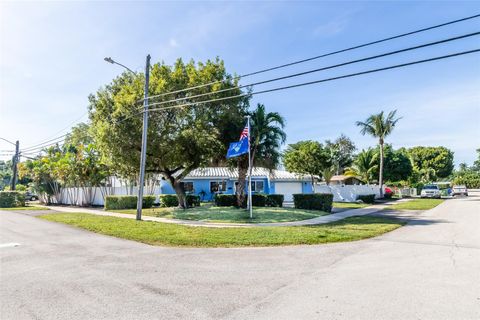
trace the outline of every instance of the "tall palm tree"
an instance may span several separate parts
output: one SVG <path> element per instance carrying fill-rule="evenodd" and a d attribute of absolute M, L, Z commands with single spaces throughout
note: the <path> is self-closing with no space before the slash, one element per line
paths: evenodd
<path fill-rule="evenodd" d="M 286 133 L 282 130 L 285 126 L 285 119 L 277 112 L 267 112 L 263 104 L 258 104 L 256 109 L 249 114 L 251 117 L 251 128 L 250 132 L 251 136 L 251 156 L 252 166 L 261 166 L 270 169 L 276 168 L 280 162 L 281 156 L 280 151 L 280 147 L 286 140 Z M 240 157 L 238 161 L 239 179 L 237 189 L 237 204 L 240 206 L 245 203 L 245 192 L 244 194 L 248 164 L 248 157 Z"/>
<path fill-rule="evenodd" d="M 368 184 L 372 181 L 373 173 L 377 170 L 378 166 L 376 163 L 377 157 L 375 150 L 371 148 L 366 149 L 368 150 L 362 150 L 356 157 L 354 161 L 352 166 L 347 168 L 344 175 L 355 177 L 360 180 Z"/>
<path fill-rule="evenodd" d="M 364 135 L 368 134 L 373 137 L 378 138 L 380 149 L 380 159 L 379 178 L 380 196 L 383 197 L 383 173 L 384 151 L 384 141 L 387 136 L 392 133 L 393 130 L 397 123 L 401 118 L 396 118 L 397 109 L 388 113 L 388 114 L 385 118 L 384 110 L 378 114 L 374 114 L 367 118 L 365 122 L 357 121 L 356 124 L 357 126 L 361 127 L 361 133 Z"/>

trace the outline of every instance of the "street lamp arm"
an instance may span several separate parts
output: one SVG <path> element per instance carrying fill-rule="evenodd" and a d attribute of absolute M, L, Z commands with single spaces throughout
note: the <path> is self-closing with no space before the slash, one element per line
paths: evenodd
<path fill-rule="evenodd" d="M 104 59 L 105 61 L 110 63 L 112 64 L 116 64 L 124 68 L 130 72 L 136 75 L 136 72 L 135 72 L 126 66 L 114 60 L 110 57 L 105 57 Z"/>

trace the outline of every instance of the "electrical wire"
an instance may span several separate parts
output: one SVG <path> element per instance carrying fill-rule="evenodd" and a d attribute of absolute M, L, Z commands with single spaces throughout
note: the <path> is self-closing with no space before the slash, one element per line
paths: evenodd
<path fill-rule="evenodd" d="M 373 69 L 355 73 L 323 79 L 312 81 L 286 86 L 280 87 L 259 91 L 232 96 L 196 102 L 188 103 L 180 105 L 157 108 L 149 109 L 149 112 L 159 111 L 171 109 L 180 108 L 213 102 L 221 101 L 266 93 L 289 89 L 326 82 L 342 79 L 389 70 L 419 64 L 450 58 L 473 53 L 480 52 L 480 48 L 473 50 L 458 52 L 452 54 L 441 56 L 405 63 L 390 66 L 381 68 Z"/>
<path fill-rule="evenodd" d="M 182 97 L 175 99 L 149 104 L 149 106 L 163 105 L 179 101 L 191 99 L 230 91 L 254 86 L 278 81 L 301 76 L 344 66 L 367 61 L 385 57 L 401 53 L 446 43 L 466 38 L 480 35 L 480 32 L 476 32 L 472 33 L 466 34 L 463 35 L 432 42 L 389 52 L 377 55 L 367 57 L 355 60 L 353 60 L 329 66 L 310 70 L 266 80 L 243 85 L 200 94 L 191 96 Z"/>
<path fill-rule="evenodd" d="M 151 96 L 147 99 L 152 99 L 168 95 L 192 90 L 228 81 L 235 80 L 283 68 L 303 63 L 322 58 L 358 49 L 370 46 L 392 40 L 424 32 L 473 19 L 480 17 L 480 14 L 474 15 L 432 26 L 393 36 L 370 42 L 334 51 L 308 58 L 272 67 L 259 70 L 234 77 L 229 79 L 219 80 L 204 84 L 179 90 L 169 92 Z"/>

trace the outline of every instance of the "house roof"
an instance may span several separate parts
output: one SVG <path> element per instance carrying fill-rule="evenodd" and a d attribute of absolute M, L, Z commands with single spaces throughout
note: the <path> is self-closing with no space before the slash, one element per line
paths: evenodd
<path fill-rule="evenodd" d="M 344 181 L 348 179 L 355 179 L 359 180 L 353 176 L 339 175 L 335 175 L 329 180 L 332 181 Z"/>
<path fill-rule="evenodd" d="M 192 179 L 205 178 L 228 179 L 238 179 L 238 170 L 225 167 L 207 167 L 205 168 L 199 168 L 194 170 L 187 175 L 184 180 Z M 299 181 L 307 180 L 308 176 L 300 175 L 283 170 L 269 170 L 265 168 L 260 167 L 256 167 L 252 169 L 252 177 L 260 178 L 268 178 L 271 180 L 282 180 Z"/>

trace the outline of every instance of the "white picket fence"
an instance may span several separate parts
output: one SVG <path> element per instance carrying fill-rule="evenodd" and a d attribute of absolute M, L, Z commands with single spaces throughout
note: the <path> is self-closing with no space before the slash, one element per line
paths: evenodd
<path fill-rule="evenodd" d="M 357 196 L 360 195 L 375 194 L 376 199 L 380 197 L 380 191 L 378 185 L 333 185 L 329 186 L 325 185 L 316 185 L 315 190 L 316 193 L 332 193 L 334 197 L 332 201 L 339 202 L 354 202 L 357 200 Z"/>

